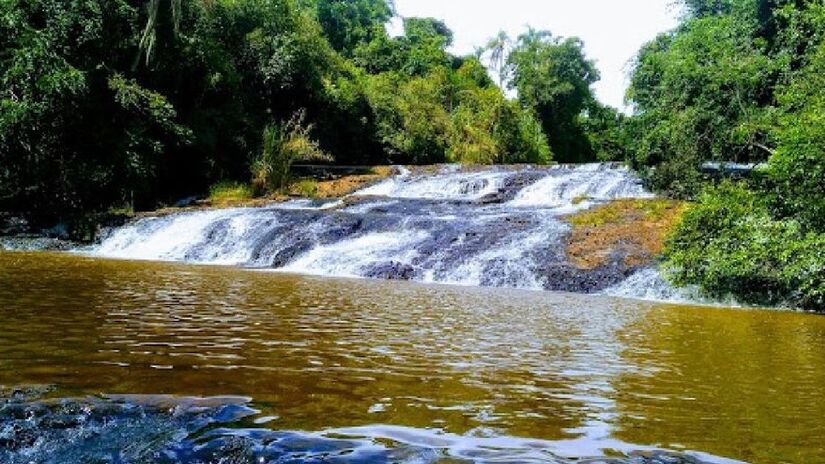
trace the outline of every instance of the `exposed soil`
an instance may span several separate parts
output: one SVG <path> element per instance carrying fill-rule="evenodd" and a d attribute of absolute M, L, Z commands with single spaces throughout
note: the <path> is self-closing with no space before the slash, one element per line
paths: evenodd
<path fill-rule="evenodd" d="M 329 199 L 342 197 L 385 179 L 389 177 L 395 173 L 395 169 L 390 166 L 378 166 L 369 169 L 366 173 L 343 175 L 338 177 L 330 176 L 331 178 L 319 181 L 311 178 L 297 181 L 290 187 L 289 191 L 291 195 L 302 196 L 309 192 L 302 192 L 300 188 L 301 182 L 309 181 L 314 183 L 315 190 L 312 196 L 319 199 Z"/>
<path fill-rule="evenodd" d="M 572 231 L 568 239 L 567 254 L 570 262 L 581 269 L 592 270 L 616 261 L 628 267 L 636 267 L 648 264 L 661 254 L 667 237 L 679 222 L 687 207 L 687 203 L 678 201 L 662 199 L 634 199 L 632 200 L 617 200 L 567 217 L 568 222 L 572 225 Z"/>

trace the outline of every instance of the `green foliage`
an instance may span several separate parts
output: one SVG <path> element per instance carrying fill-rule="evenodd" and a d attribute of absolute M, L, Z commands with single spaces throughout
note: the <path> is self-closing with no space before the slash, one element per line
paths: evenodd
<path fill-rule="evenodd" d="M 319 22 L 325 34 L 333 48 L 349 56 L 360 44 L 369 42 L 383 35 L 384 24 L 390 19 L 393 13 L 392 5 L 385 0 L 316 0 L 316 9 Z"/>
<path fill-rule="evenodd" d="M 290 193 L 295 194 L 299 196 L 309 198 L 313 198 L 317 196 L 319 188 L 318 181 L 311 179 L 302 179 L 290 186 Z"/>
<path fill-rule="evenodd" d="M 442 162 L 446 161 L 473 164 L 511 163 L 515 162 L 548 163 L 552 157 L 545 136 L 532 114 L 524 110 L 515 102 L 507 100 L 499 89 L 493 85 L 480 63 L 475 59 L 467 58 L 457 71 L 440 66 L 425 76 L 408 77 L 398 72 L 383 73 L 369 78 L 367 95 L 375 117 L 377 132 L 392 162 L 417 164 Z"/>
<path fill-rule="evenodd" d="M 585 57 L 581 40 L 574 38 L 564 39 L 552 36 L 549 32 L 530 29 L 519 37 L 508 57 L 508 75 L 512 76 L 510 86 L 517 90 L 522 106 L 534 112 L 548 135 L 551 148 L 559 162 L 579 162 L 595 160 L 595 156 L 580 119 L 585 109 L 594 100 L 591 85 L 600 79 L 594 63 Z"/>
<path fill-rule="evenodd" d="M 628 125 L 629 159 L 634 166 L 645 172 L 653 187 L 679 197 L 693 197 L 704 189 L 695 208 L 688 214 L 668 248 L 667 263 L 677 284 L 695 283 L 712 296 L 731 294 L 749 303 L 785 303 L 824 311 L 825 241 L 825 103 L 825 3 L 806 0 L 687 0 L 688 15 L 679 27 L 646 45 L 638 55 L 629 95 L 637 111 Z M 707 160 L 767 163 L 752 173 L 749 186 L 724 184 L 717 188 L 706 188 L 707 182 L 698 167 Z"/>
<path fill-rule="evenodd" d="M 761 162 L 769 155 L 761 146 L 770 142 L 767 124 L 770 115 L 765 106 L 770 100 L 771 87 L 779 77 L 779 65 L 767 55 L 766 42 L 757 36 L 749 23 L 732 16 L 717 15 L 689 20 L 675 32 L 665 35 L 645 46 L 639 55 L 634 71 L 629 96 L 637 109 L 640 138 L 630 158 L 635 167 L 643 169 L 656 167 L 649 172 L 654 188 L 668 190 L 679 178 L 694 179 L 703 161 Z M 683 182 L 670 192 L 680 196 L 692 196 L 701 185 L 691 181 L 689 185 Z"/>
<path fill-rule="evenodd" d="M 221 180 L 245 181 L 253 170 L 259 191 L 282 190 L 289 175 L 283 171 L 291 161 L 329 152 L 341 164 L 405 163 L 549 161 L 547 141 L 531 112 L 510 101 L 495 87 L 478 59 L 456 57 L 447 52 L 453 35 L 443 22 L 430 18 L 404 18 L 404 35 L 390 38 L 383 24 L 393 15 L 393 3 L 383 0 L 221 0 L 211 1 L 149 0 L 144 2 L 91 0 L 5 0 L 0 3 L 0 209 L 31 213 L 48 223 L 60 216 L 107 210 L 110 206 L 127 204 L 139 210 L 202 192 Z M 298 125 L 291 119 L 299 110 L 304 116 Z M 271 128 L 271 121 L 288 121 Z"/>
<path fill-rule="evenodd" d="M 628 157 L 629 147 L 634 143 L 630 130 L 630 122 L 627 117 L 614 108 L 606 106 L 594 101 L 589 106 L 585 114 L 580 117 L 579 123 L 587 136 L 590 149 L 596 159 L 603 162 L 612 161 L 623 161 Z"/>
<path fill-rule="evenodd" d="M 268 120 L 286 118 L 301 107 L 319 108 L 325 101 L 324 84 L 336 65 L 334 55 L 311 15 L 289 0 L 262 2 L 253 0 L 206 2 L 152 1 L 136 7 L 125 1 L 86 0 L 77 2 L 16 0 L 0 2 L 0 83 L 0 208 L 51 217 L 105 209 L 112 204 L 134 203 L 138 208 L 153 207 L 156 203 L 203 190 L 217 179 L 245 177 L 250 153 L 259 145 L 258 135 Z"/>
<path fill-rule="evenodd" d="M 210 187 L 209 192 L 209 201 L 214 204 L 223 204 L 248 200 L 253 198 L 254 194 L 253 190 L 248 185 L 232 181 L 222 181 Z"/>
<path fill-rule="evenodd" d="M 805 66 L 793 78 L 790 84 L 782 89 L 779 99 L 783 109 L 776 131 L 777 146 L 776 153 L 770 158 L 768 175 L 771 182 L 772 206 L 781 216 L 797 218 L 806 226 L 819 231 L 825 231 L 825 92 L 825 41 L 809 57 Z"/>
<path fill-rule="evenodd" d="M 456 162 L 474 164 L 513 163 L 528 163 L 547 164 L 552 157 L 546 137 L 532 114 L 521 109 L 518 103 L 507 101 L 496 87 L 466 89 L 460 93 L 458 105 L 453 113 L 447 156 L 448 160 Z"/>
<path fill-rule="evenodd" d="M 283 124 L 273 124 L 268 126 L 263 130 L 262 149 L 260 153 L 254 160 L 251 167 L 253 189 L 256 195 L 285 191 L 291 179 L 290 175 L 292 164 L 297 161 L 306 162 L 330 161 L 329 156 L 320 149 L 318 144 L 310 136 L 311 127 L 304 124 L 305 113 L 299 111 L 290 120 Z"/>
<path fill-rule="evenodd" d="M 389 37 L 383 29 L 371 41 L 361 43 L 354 52 L 354 63 L 374 74 L 396 71 L 412 76 L 424 76 L 441 67 L 450 67 L 455 59 L 446 50 L 451 44 L 453 39 L 451 30 L 441 21 L 431 18 L 404 18 L 404 35 L 394 38 Z"/>
<path fill-rule="evenodd" d="M 786 304 L 798 307 L 821 310 L 825 305 L 825 234 L 806 231 L 797 221 L 791 219 L 777 220 L 772 218 L 767 204 L 761 196 L 740 184 L 725 183 L 702 194 L 698 205 L 689 210 L 668 245 L 665 254 L 671 278 L 678 284 L 697 284 L 707 294 L 714 297 L 734 295 L 744 302 L 758 304 Z"/>

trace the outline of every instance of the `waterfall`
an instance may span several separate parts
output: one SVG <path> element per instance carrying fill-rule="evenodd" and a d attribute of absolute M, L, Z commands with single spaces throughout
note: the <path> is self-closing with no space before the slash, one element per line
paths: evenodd
<path fill-rule="evenodd" d="M 537 289 L 601 291 L 611 287 L 618 295 L 623 275 L 608 276 L 598 281 L 572 269 L 565 259 L 564 240 L 570 229 L 561 216 L 613 199 L 651 197 L 636 176 L 626 168 L 608 163 L 572 166 L 467 168 L 445 165 L 425 174 L 402 169 L 398 175 L 350 195 L 345 201 L 320 202 L 309 200 L 295 200 L 265 207 L 181 212 L 164 216 L 142 218 L 112 231 L 88 252 L 106 257 L 231 265 L 317 275 L 411 280 L 467 285 Z M 642 274 L 641 278 L 654 279 L 652 275 Z"/>

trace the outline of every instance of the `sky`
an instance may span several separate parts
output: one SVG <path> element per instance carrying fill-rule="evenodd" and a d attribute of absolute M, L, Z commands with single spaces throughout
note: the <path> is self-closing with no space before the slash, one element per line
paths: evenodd
<path fill-rule="evenodd" d="M 595 61 L 603 78 L 594 87 L 599 101 L 624 110 L 624 96 L 628 83 L 628 64 L 642 45 L 660 33 L 675 28 L 679 11 L 672 0 L 395 0 L 397 12 L 402 17 L 433 17 L 443 20 L 453 30 L 455 37 L 452 52 L 460 55 L 472 53 L 476 47 L 483 45 L 501 29 L 514 38 L 529 25 L 537 29 L 549 30 L 556 36 L 578 36 L 584 41 L 587 56 Z"/>

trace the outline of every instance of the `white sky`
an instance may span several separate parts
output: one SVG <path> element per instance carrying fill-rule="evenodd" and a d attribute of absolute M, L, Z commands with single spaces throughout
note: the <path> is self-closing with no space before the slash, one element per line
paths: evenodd
<path fill-rule="evenodd" d="M 452 52 L 458 54 L 472 53 L 476 46 L 482 46 L 501 29 L 515 37 L 529 25 L 537 29 L 546 29 L 558 36 L 579 36 L 585 43 L 587 56 L 597 62 L 602 78 L 595 86 L 596 93 L 601 102 L 623 109 L 624 94 L 628 84 L 627 79 L 628 64 L 642 44 L 654 38 L 657 34 L 675 28 L 679 10 L 673 6 L 673 0 L 395 0 L 399 16 L 434 17 L 443 20 L 454 31 L 455 41 Z"/>

